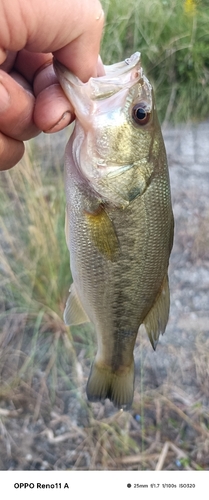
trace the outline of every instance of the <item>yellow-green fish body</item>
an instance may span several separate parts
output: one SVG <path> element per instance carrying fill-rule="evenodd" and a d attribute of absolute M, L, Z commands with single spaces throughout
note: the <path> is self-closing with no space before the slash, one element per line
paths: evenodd
<path fill-rule="evenodd" d="M 94 324 L 97 334 L 98 348 L 87 385 L 87 396 L 91 402 L 108 398 L 118 407 L 128 408 L 132 404 L 134 384 L 134 366 L 133 351 L 139 326 L 144 323 L 152 345 L 155 349 L 159 335 L 165 331 L 169 313 L 169 291 L 167 273 L 173 238 L 173 222 L 167 162 L 164 144 L 154 105 L 152 88 L 141 68 L 139 52 L 125 61 L 106 68 L 106 76 L 91 79 L 85 85 L 56 61 L 55 68 L 60 82 L 66 94 L 74 105 L 77 118 L 74 131 L 66 148 L 65 176 L 67 205 L 66 236 L 70 254 L 71 269 L 73 280 L 64 315 L 67 324 L 78 324 L 89 320 Z"/>

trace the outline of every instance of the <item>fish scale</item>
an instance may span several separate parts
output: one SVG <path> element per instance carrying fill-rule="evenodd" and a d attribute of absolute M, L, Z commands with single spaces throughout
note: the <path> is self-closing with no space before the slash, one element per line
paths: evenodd
<path fill-rule="evenodd" d="M 109 398 L 117 407 L 128 409 L 132 403 L 134 386 L 134 364 L 133 351 L 139 327 L 143 322 L 154 350 L 160 334 L 164 334 L 169 314 L 169 290 L 167 273 L 173 237 L 173 222 L 167 161 L 161 130 L 157 118 L 152 89 L 141 67 L 140 54 L 136 53 L 123 63 L 105 67 L 107 74 L 99 78 L 92 78 L 85 85 L 55 60 L 55 70 L 63 89 L 73 105 L 77 117 L 74 130 L 67 147 L 65 158 L 65 177 L 67 208 L 66 235 L 69 250 L 73 281 L 63 317 L 67 324 L 80 324 L 88 320 L 94 324 L 97 336 L 97 353 L 91 369 L 87 386 L 87 396 L 91 402 Z"/>

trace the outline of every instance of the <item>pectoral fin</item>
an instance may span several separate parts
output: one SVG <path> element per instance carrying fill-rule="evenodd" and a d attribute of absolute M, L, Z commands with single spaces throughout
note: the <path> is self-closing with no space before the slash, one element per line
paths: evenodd
<path fill-rule="evenodd" d="M 170 299 L 169 288 L 168 277 L 167 274 L 163 281 L 160 292 L 157 297 L 155 302 L 151 309 L 145 318 L 143 322 L 150 341 L 153 348 L 155 350 L 159 339 L 159 335 L 164 333 L 168 320 L 169 315 Z"/>
<path fill-rule="evenodd" d="M 119 243 L 114 226 L 112 221 L 106 212 L 102 204 L 101 204 L 95 212 L 91 213 L 86 211 L 84 212 L 88 225 L 90 237 L 94 244 L 101 253 L 105 255 L 106 258 L 110 260 L 114 260 L 118 252 L 119 248 Z"/>
<path fill-rule="evenodd" d="M 78 325 L 90 321 L 81 304 L 76 291 L 74 284 L 72 284 L 69 291 L 70 292 L 67 301 L 63 317 L 64 317 L 64 321 L 66 325 Z"/>

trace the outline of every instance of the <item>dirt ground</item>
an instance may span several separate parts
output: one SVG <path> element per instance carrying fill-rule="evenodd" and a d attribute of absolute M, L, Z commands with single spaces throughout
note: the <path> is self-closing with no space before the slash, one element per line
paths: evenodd
<path fill-rule="evenodd" d="M 188 470 L 209 470 L 209 229 L 209 121 L 195 125 L 186 125 L 174 128 L 169 126 L 163 131 L 168 155 L 175 225 L 175 238 L 169 269 L 171 296 L 170 318 L 165 334 L 160 340 L 157 350 L 153 352 L 143 330 L 135 348 L 136 369 L 135 396 L 132 410 L 128 412 L 117 412 L 109 402 L 91 405 L 86 402 L 85 384 L 81 383 L 76 394 L 65 386 L 62 379 L 57 387 L 53 404 L 46 398 L 38 399 L 40 384 L 43 379 L 41 369 L 33 383 L 33 391 L 29 392 L 25 380 L 16 391 L 16 402 L 2 398 L 0 409 L 0 470 L 115 470 L 119 469 Z M 63 150 L 64 135 L 58 134 L 51 142 L 58 157 L 58 149 Z M 85 381 L 89 369 L 81 349 L 78 361 Z M 47 137 L 43 136 L 37 140 L 37 153 L 43 154 L 43 144 Z M 37 418 L 33 418 L 35 408 Z"/>

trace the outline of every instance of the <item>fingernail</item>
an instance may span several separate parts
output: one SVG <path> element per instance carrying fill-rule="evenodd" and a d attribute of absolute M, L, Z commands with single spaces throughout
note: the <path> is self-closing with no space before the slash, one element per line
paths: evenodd
<path fill-rule="evenodd" d="M 8 107 L 10 102 L 10 97 L 6 89 L 2 83 L 0 81 L 0 113 L 6 111 Z"/>
<path fill-rule="evenodd" d="M 49 129 L 44 131 L 45 133 L 49 133 L 56 132 L 64 128 L 71 123 L 72 119 L 72 114 L 70 111 L 65 111 L 61 117 L 58 122 Z"/>

